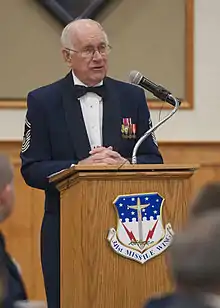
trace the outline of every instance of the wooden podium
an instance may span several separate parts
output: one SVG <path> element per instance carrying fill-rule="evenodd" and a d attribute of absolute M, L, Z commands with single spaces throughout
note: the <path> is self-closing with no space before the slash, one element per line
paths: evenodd
<path fill-rule="evenodd" d="M 171 291 L 172 286 L 166 266 L 165 258 L 166 252 L 161 253 L 143 264 L 117 254 L 112 248 L 107 238 L 109 230 L 114 227 L 117 231 L 117 213 L 113 202 L 120 195 L 141 194 L 157 192 L 165 199 L 161 215 L 164 226 L 169 222 L 174 232 L 180 228 L 184 222 L 187 214 L 187 204 L 190 197 L 190 179 L 197 167 L 190 165 L 183 166 L 171 165 L 127 165 L 120 168 L 116 166 L 109 167 L 81 166 L 76 166 L 55 175 L 51 178 L 61 193 L 60 221 L 61 227 L 60 241 L 61 271 L 60 293 L 61 299 L 61 308 L 141 308 L 146 299 L 158 293 Z"/>

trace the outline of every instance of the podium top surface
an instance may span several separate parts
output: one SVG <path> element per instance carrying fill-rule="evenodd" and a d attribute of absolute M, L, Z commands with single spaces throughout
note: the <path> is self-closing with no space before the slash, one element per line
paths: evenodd
<path fill-rule="evenodd" d="M 189 172 L 192 173 L 198 169 L 200 165 L 190 164 L 185 165 L 169 164 L 133 164 L 129 165 L 122 165 L 124 166 L 116 165 L 108 165 L 104 166 L 96 165 L 76 165 L 71 167 L 67 169 L 62 170 L 49 176 L 49 182 L 59 182 L 68 178 L 69 177 L 78 173 L 88 173 L 88 175 L 95 172 L 100 174 L 105 173 L 112 173 L 117 172 L 117 174 L 122 172 L 127 174 L 132 173 L 154 173 L 152 172 L 160 173 L 164 173 L 164 172 L 168 173 L 172 173 L 176 172 L 181 173 Z"/>

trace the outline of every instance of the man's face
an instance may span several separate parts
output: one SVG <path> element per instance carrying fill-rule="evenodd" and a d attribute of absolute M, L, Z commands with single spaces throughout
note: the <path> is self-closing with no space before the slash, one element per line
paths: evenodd
<path fill-rule="evenodd" d="M 98 26 L 94 25 L 81 30 L 77 32 L 77 35 L 74 40 L 74 49 L 77 52 L 72 52 L 71 57 L 68 62 L 77 77 L 84 83 L 89 86 L 93 86 L 99 83 L 106 76 L 107 72 L 108 63 L 107 54 L 102 52 L 107 45 L 106 38 L 103 32 Z"/>
<path fill-rule="evenodd" d="M 0 193 L 0 222 L 2 222 L 11 215 L 12 212 L 14 207 L 15 197 L 14 188 L 14 184 L 12 183 L 8 184 L 7 184 L 5 188 Z"/>

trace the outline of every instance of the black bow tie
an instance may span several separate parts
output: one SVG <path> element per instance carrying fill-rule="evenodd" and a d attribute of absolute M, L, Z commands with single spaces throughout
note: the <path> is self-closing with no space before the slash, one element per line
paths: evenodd
<path fill-rule="evenodd" d="M 95 93 L 101 97 L 104 98 L 105 90 L 104 85 L 95 87 L 87 87 L 78 85 L 74 85 L 75 93 L 76 93 L 76 97 L 79 98 L 86 94 L 86 93 L 91 92 Z"/>

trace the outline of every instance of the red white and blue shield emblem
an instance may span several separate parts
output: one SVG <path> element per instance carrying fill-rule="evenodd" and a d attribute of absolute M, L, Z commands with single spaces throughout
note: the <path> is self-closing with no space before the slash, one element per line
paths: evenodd
<path fill-rule="evenodd" d="M 118 253 L 126 257 L 137 261 L 143 264 L 148 260 L 164 251 L 172 242 L 173 232 L 170 224 L 168 223 L 164 228 L 162 220 L 162 209 L 164 201 L 163 197 L 157 193 L 146 193 L 148 194 L 125 195 L 117 197 L 114 203 L 117 214 L 117 230 L 112 228 L 109 232 L 108 239 L 113 249 Z"/>

